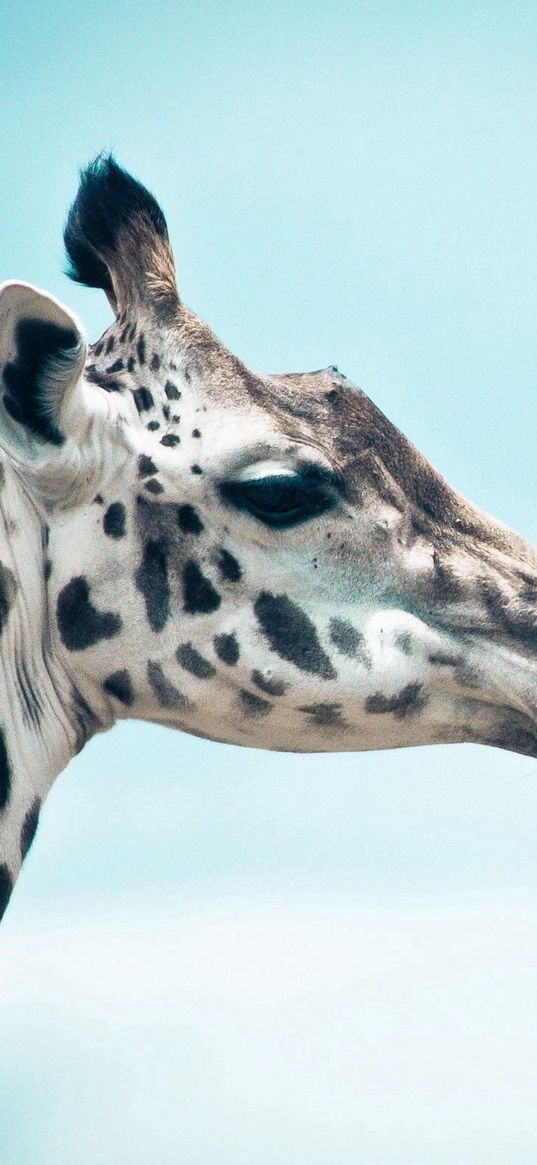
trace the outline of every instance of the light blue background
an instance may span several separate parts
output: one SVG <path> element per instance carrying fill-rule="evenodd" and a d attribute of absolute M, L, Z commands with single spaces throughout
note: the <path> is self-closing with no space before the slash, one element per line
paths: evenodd
<path fill-rule="evenodd" d="M 159 729 L 126 724 L 91 744 L 57 782 L 4 924 L 0 970 L 0 1159 L 3 1165 L 148 1165 L 506 1165 L 529 1165 L 536 1160 L 537 763 L 477 746 L 336 757 L 275 756 L 205 743 Z M 62 273 L 61 226 L 82 165 L 99 149 L 110 149 L 154 191 L 166 211 L 185 299 L 245 361 L 262 370 L 293 371 L 335 363 L 365 389 L 458 488 L 534 541 L 537 413 L 537 9 L 530 2 L 159 3 L 11 4 L 3 11 L 0 34 L 0 278 L 23 278 L 52 291 L 78 312 L 94 340 L 110 319 L 103 295 L 70 285 Z"/>

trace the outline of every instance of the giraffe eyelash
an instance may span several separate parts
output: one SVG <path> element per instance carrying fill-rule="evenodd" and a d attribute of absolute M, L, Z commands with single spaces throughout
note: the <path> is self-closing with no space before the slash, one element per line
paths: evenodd
<path fill-rule="evenodd" d="M 335 505 L 334 493 L 324 478 L 332 476 L 317 472 L 309 474 L 278 474 L 225 483 L 219 488 L 222 498 L 236 509 L 249 514 L 272 528 L 283 529 L 298 525 L 321 515 Z"/>

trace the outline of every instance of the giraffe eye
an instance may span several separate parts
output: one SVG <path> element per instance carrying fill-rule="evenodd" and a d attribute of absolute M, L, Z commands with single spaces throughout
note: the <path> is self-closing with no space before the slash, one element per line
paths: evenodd
<path fill-rule="evenodd" d="M 221 488 L 222 496 L 237 509 L 248 512 L 257 519 L 274 528 L 283 528 L 297 525 L 321 514 L 333 506 L 335 500 L 327 488 L 315 476 L 282 474 L 255 479 L 225 483 Z"/>

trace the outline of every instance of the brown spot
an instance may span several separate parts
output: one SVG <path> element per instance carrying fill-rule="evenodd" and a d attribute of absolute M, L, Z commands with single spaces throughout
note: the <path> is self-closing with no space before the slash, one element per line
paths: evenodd
<path fill-rule="evenodd" d="M 33 802 L 31 807 L 26 814 L 21 831 L 20 844 L 21 860 L 24 861 L 35 837 L 38 825 L 41 805 L 40 799 L 36 798 Z"/>
<path fill-rule="evenodd" d="M 268 715 L 272 708 L 272 704 L 267 700 L 252 693 L 245 689 L 241 689 L 239 693 L 242 709 L 248 717 L 256 717 Z"/>
<path fill-rule="evenodd" d="M 311 723 L 319 727 L 349 727 L 342 718 L 341 711 L 342 705 L 338 703 L 319 702 L 301 706 L 297 710 L 304 713 L 311 717 Z"/>
<path fill-rule="evenodd" d="M 419 683 L 410 683 L 395 696 L 386 696 L 382 693 L 375 693 L 367 698 L 364 705 L 366 713 L 379 714 L 393 714 L 398 719 L 404 719 L 408 715 L 412 715 L 422 711 L 427 702 L 427 698 L 421 695 L 423 685 Z"/>
<path fill-rule="evenodd" d="M 284 695 L 288 685 L 283 681 L 274 677 L 265 677 L 258 669 L 254 669 L 251 674 L 252 682 L 261 690 L 267 694 L 276 697 Z"/>
<path fill-rule="evenodd" d="M 164 487 L 160 481 L 156 478 L 151 478 L 144 483 L 144 487 L 146 490 L 154 495 L 158 495 L 164 493 Z"/>
<path fill-rule="evenodd" d="M 353 624 L 346 620 L 333 617 L 330 621 L 330 639 L 342 654 L 350 658 L 358 658 L 368 670 L 371 666 L 371 656 L 365 645 L 364 637 L 361 632 L 356 629 Z"/>

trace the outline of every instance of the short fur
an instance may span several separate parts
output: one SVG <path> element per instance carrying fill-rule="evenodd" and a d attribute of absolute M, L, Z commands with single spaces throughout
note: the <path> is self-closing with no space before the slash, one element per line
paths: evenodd
<path fill-rule="evenodd" d="M 102 289 L 123 308 L 131 298 L 136 298 L 143 292 L 164 310 L 171 311 L 176 308 L 178 301 L 174 267 L 165 218 L 155 199 L 145 187 L 118 165 L 112 155 L 100 154 L 81 174 L 79 190 L 70 210 L 64 230 L 64 240 L 69 262 L 68 275 L 73 281 Z"/>
<path fill-rule="evenodd" d="M 333 367 L 300 376 L 253 374 L 179 299 L 164 216 L 151 195 L 110 157 L 99 156 L 85 172 L 64 233 L 73 279 L 106 291 L 116 318 L 89 351 L 76 318 L 52 297 L 25 283 L 6 283 L 0 288 L 0 703 L 0 914 L 35 833 L 39 810 L 56 775 L 91 736 L 127 716 L 165 724 L 203 737 L 273 750 L 332 752 L 472 741 L 537 756 L 537 556 L 527 543 L 464 500 L 370 401 Z"/>

